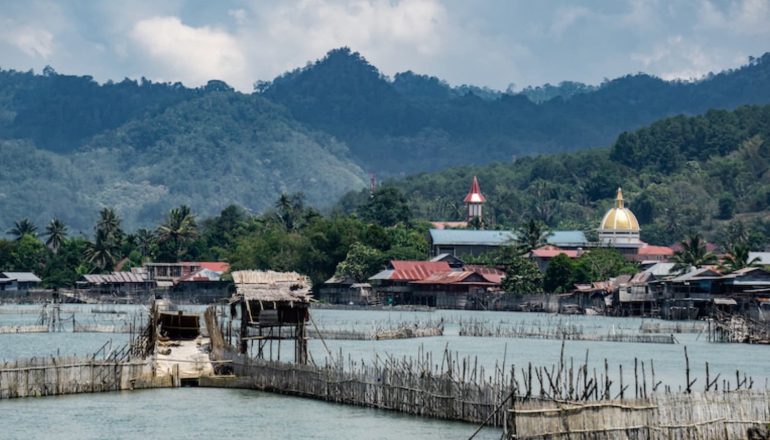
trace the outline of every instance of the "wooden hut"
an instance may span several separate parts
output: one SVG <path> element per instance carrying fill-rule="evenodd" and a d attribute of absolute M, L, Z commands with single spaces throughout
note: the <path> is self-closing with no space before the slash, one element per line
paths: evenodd
<path fill-rule="evenodd" d="M 310 292 L 311 284 L 308 277 L 294 272 L 286 273 L 267 271 L 237 271 L 232 273 L 236 291 L 231 302 L 232 311 L 236 312 L 240 305 L 241 327 L 239 342 L 239 353 L 248 354 L 250 342 L 253 351 L 256 340 L 257 358 L 265 358 L 265 351 L 268 350 L 272 358 L 272 341 L 278 341 L 278 360 L 280 360 L 280 345 L 282 340 L 293 340 L 295 347 L 295 363 L 307 364 L 307 348 L 306 323 L 309 319 L 308 309 L 311 298 Z"/>

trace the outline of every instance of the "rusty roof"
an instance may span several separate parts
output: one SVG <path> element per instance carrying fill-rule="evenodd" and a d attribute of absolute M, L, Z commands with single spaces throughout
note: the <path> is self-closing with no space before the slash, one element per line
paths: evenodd
<path fill-rule="evenodd" d="M 147 278 L 146 272 L 132 272 L 121 271 L 117 272 L 114 272 L 110 274 L 87 274 L 82 277 L 88 282 L 94 284 L 105 284 L 128 283 L 143 283 L 150 282 Z"/>
<path fill-rule="evenodd" d="M 443 261 L 438 262 L 422 261 L 399 261 L 395 260 L 390 262 L 393 272 L 388 279 L 392 280 L 421 280 L 426 278 L 435 272 L 440 271 L 451 271 L 451 269 L 447 262 Z"/>

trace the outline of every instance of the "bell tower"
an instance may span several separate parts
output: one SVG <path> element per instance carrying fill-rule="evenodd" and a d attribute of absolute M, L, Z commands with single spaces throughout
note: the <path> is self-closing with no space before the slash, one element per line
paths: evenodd
<path fill-rule="evenodd" d="M 473 218 L 483 219 L 482 210 L 482 206 L 486 201 L 480 190 L 476 176 L 475 175 L 469 192 L 463 201 L 467 204 L 467 221 L 470 222 Z"/>

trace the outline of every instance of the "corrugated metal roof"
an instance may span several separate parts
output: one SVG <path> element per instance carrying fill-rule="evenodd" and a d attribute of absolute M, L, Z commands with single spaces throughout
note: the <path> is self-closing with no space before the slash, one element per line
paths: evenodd
<path fill-rule="evenodd" d="M 536 249 L 531 252 L 532 255 L 542 258 L 553 258 L 560 254 L 564 254 L 570 258 L 578 258 L 578 250 L 562 250 L 540 249 Z"/>
<path fill-rule="evenodd" d="M 426 261 L 394 261 L 396 260 L 390 262 L 395 272 L 391 276 L 390 280 L 418 280 L 425 279 L 433 273 L 439 271 L 451 271 L 451 269 L 447 262 L 443 261 L 436 262 Z"/>
<path fill-rule="evenodd" d="M 650 273 L 656 277 L 665 277 L 671 275 L 671 271 L 676 263 L 668 262 L 660 262 L 650 267 L 644 271 Z"/>
<path fill-rule="evenodd" d="M 691 271 L 675 278 L 671 281 L 677 282 L 690 281 L 688 280 L 706 278 L 721 277 L 721 275 L 717 272 L 708 267 L 703 267 Z"/>
<path fill-rule="evenodd" d="M 395 271 L 391 269 L 387 269 L 380 272 L 369 278 L 369 280 L 389 280 L 392 275 Z"/>
<path fill-rule="evenodd" d="M 29 272 L 3 272 L 3 275 L 9 279 L 15 280 L 18 282 L 41 282 L 43 281 L 33 273 Z"/>
<path fill-rule="evenodd" d="M 88 282 L 94 284 L 103 284 L 126 283 L 143 283 L 148 282 L 146 273 L 122 272 L 114 272 L 110 274 L 87 274 L 82 277 Z"/>
<path fill-rule="evenodd" d="M 640 255 L 673 255 L 674 251 L 668 247 L 648 245 L 638 249 L 637 253 Z"/>
<path fill-rule="evenodd" d="M 499 230 L 452 230 L 430 229 L 431 240 L 434 245 L 477 245 L 500 246 L 513 243 L 516 239 L 516 235 L 513 231 Z M 547 238 L 547 242 L 556 246 L 572 244 L 573 245 L 587 245 L 588 241 L 583 231 L 553 231 L 552 235 Z"/>

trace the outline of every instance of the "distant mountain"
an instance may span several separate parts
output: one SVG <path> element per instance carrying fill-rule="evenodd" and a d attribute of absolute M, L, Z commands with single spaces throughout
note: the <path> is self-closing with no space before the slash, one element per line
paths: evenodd
<path fill-rule="evenodd" d="M 5 141 L 2 145 L 3 156 L 0 160 L 0 226 L 7 228 L 15 220 L 29 216 L 40 225 L 55 215 L 71 224 L 74 230 L 89 230 L 99 208 L 105 206 L 117 209 L 128 227 L 149 226 L 171 207 L 184 203 L 192 206 L 194 211 L 206 215 L 213 215 L 233 203 L 255 212 L 270 208 L 282 192 L 292 193 L 303 191 L 310 203 L 317 205 L 330 204 L 341 193 L 364 185 L 364 173 L 350 158 L 346 147 L 326 134 L 306 129 L 292 119 L 283 108 L 255 95 L 249 96 L 230 91 L 208 93 L 167 108 L 158 115 L 148 114 L 92 137 L 74 152 L 60 155 L 38 149 L 29 141 Z"/>
<path fill-rule="evenodd" d="M 510 161 L 512 156 L 517 156 L 576 150 L 609 145 L 621 131 L 637 128 L 664 117 L 680 114 L 695 115 L 712 108 L 732 109 L 740 105 L 770 103 L 770 52 L 738 69 L 711 75 L 697 82 L 666 81 L 644 74 L 622 77 L 591 90 L 574 83 L 564 83 L 554 98 L 537 105 L 524 94 L 486 94 L 483 99 L 472 92 L 462 95 L 439 80 L 410 73 L 398 74 L 392 82 L 371 65 L 359 54 L 345 48 L 330 51 L 326 57 L 305 68 L 286 73 L 261 87 L 262 95 L 289 108 L 295 119 L 341 138 L 365 169 L 392 175 L 434 170 L 465 164 L 483 165 L 492 161 Z"/>
<path fill-rule="evenodd" d="M 712 108 L 732 109 L 743 104 L 770 104 L 770 53 L 751 61 L 748 65 L 691 83 L 666 81 L 643 74 L 607 81 L 597 88 L 566 82 L 511 94 L 467 85 L 452 87 L 437 78 L 405 72 L 388 79 L 358 54 L 342 47 L 305 68 L 286 73 L 268 83 L 258 82 L 256 94 L 242 94 L 217 79 L 198 89 L 143 79 L 97 84 L 91 77 L 62 75 L 47 67 L 42 74 L 0 70 L 0 228 L 6 231 L 15 220 L 29 216 L 40 225 L 55 215 L 70 223 L 73 230 L 90 230 L 97 210 L 103 206 L 115 207 L 126 220 L 126 227 L 151 226 L 159 214 L 180 203 L 190 204 L 194 211 L 209 216 L 232 202 L 256 213 L 271 208 L 282 192 L 304 191 L 310 204 L 332 204 L 343 192 L 365 187 L 366 173 L 373 171 L 383 177 L 437 170 L 460 165 L 482 166 L 494 161 L 510 163 L 513 156 L 520 157 L 610 145 L 622 133 L 667 116 L 701 114 Z M 630 151 L 645 159 L 646 150 L 629 144 Z"/>

